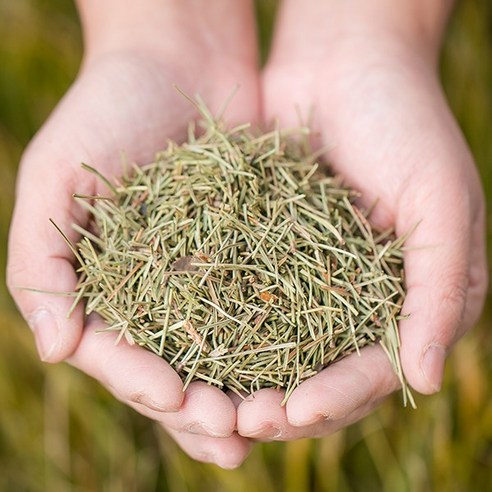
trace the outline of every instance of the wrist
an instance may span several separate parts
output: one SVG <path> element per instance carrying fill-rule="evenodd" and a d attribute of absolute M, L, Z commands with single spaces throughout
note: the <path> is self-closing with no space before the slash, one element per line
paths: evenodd
<path fill-rule="evenodd" d="M 163 2 L 159 0 L 130 0 L 126 2 L 123 9 L 121 0 L 106 0 L 102 2 L 95 0 L 76 0 L 83 31 L 85 52 L 86 59 L 91 59 L 106 53 L 127 48 L 134 48 L 142 46 L 158 46 L 158 25 L 165 29 L 165 10 Z"/>
<path fill-rule="evenodd" d="M 256 64 L 256 52 L 250 48 L 254 45 L 255 34 L 253 19 L 253 9 L 251 0 L 232 2 L 228 0 L 215 0 L 211 2 L 204 0 L 130 0 L 123 2 L 119 0 L 76 0 L 84 32 L 85 58 L 90 60 L 115 51 L 142 50 L 159 53 L 159 55 L 177 53 L 181 59 L 197 56 L 204 56 L 209 59 L 215 55 L 229 56 Z"/>
<path fill-rule="evenodd" d="M 442 39 L 452 7 L 452 0 L 388 0 L 353 0 L 341 3 L 337 0 L 330 0 L 327 4 L 328 9 L 332 5 L 335 10 L 334 22 L 341 26 L 341 30 L 359 32 L 371 36 L 380 37 L 403 43 L 423 52 L 438 53 Z M 336 31 L 336 24 L 333 29 Z"/>
<path fill-rule="evenodd" d="M 452 6 L 452 0 L 375 0 L 308 0 L 302 3 L 295 0 L 284 0 L 273 50 L 273 60 L 278 56 L 293 59 L 331 58 L 339 50 L 351 45 L 356 45 L 363 49 L 362 54 L 366 51 L 365 47 L 401 50 L 412 52 L 432 65 L 436 63 L 443 35 Z"/>

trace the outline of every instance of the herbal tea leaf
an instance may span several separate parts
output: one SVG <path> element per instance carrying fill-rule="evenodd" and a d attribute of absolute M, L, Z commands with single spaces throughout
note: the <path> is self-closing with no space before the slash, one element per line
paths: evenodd
<path fill-rule="evenodd" d="M 359 194 L 342 186 L 339 178 L 325 173 L 304 146 L 305 128 L 298 132 L 278 130 L 255 136 L 246 124 L 229 130 L 205 112 L 204 131 L 196 136 L 190 126 L 189 141 L 181 145 L 172 143 L 148 165 L 134 168 L 133 174 L 121 177 L 116 188 L 93 167 L 87 170 L 97 174 L 114 194 L 109 198 L 86 197 L 93 215 L 90 227 L 76 229 L 84 236 L 74 252 L 80 263 L 81 279 L 78 296 L 87 299 L 86 312 L 98 312 L 113 330 L 120 330 L 120 337 L 142 346 L 168 360 L 187 384 L 196 378 L 240 394 L 264 387 L 285 387 L 286 399 L 301 382 L 335 361 L 370 344 L 382 343 L 404 388 L 404 400 L 414 404 L 404 380 L 399 359 L 398 321 L 404 297 L 402 243 L 388 232 L 373 232 L 366 215 L 353 204 Z"/>

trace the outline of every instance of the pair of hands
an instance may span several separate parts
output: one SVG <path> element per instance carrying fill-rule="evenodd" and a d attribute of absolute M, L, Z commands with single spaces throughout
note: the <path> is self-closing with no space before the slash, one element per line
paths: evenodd
<path fill-rule="evenodd" d="M 314 107 L 313 126 L 320 136 L 318 144 L 332 148 L 327 158 L 349 184 L 362 192 L 367 204 L 379 199 L 371 219 L 380 227 L 394 226 L 400 235 L 419 225 L 408 241 L 405 262 L 408 292 L 403 311 L 412 315 L 400 323 L 402 364 L 406 378 L 415 390 L 427 394 L 439 391 L 447 351 L 474 323 L 481 310 L 487 280 L 484 247 L 484 209 L 481 189 L 471 156 L 444 99 L 435 70 L 435 49 L 379 25 L 367 30 L 327 28 L 312 0 L 303 6 L 293 0 L 284 4 L 270 59 L 262 74 L 258 73 L 252 11 L 245 1 L 228 19 L 232 26 L 217 35 L 214 16 L 205 19 L 192 15 L 166 31 L 166 42 L 103 43 L 91 45 L 78 78 L 27 150 L 19 172 L 18 191 L 9 244 L 8 281 L 13 296 L 34 333 L 41 358 L 49 363 L 65 360 L 103 383 L 116 397 L 149 418 L 157 420 L 192 458 L 230 468 L 238 466 L 246 457 L 254 440 L 285 440 L 326 435 L 362 418 L 399 385 L 383 349 L 370 347 L 327 368 L 297 388 L 285 407 L 281 407 L 282 393 L 268 388 L 243 401 L 197 381 L 183 393 L 181 380 L 165 361 L 139 347 L 115 344 L 112 334 L 94 335 L 102 323 L 96 315 L 85 319 L 81 305 L 68 320 L 66 316 L 72 299 L 30 292 L 18 287 L 33 287 L 48 291 L 74 291 L 76 280 L 73 256 L 48 221 L 51 216 L 64 231 L 70 231 L 72 223 L 84 224 L 88 218 L 72 198 L 73 192 L 88 194 L 103 192 L 99 184 L 79 167 L 81 161 L 93 164 L 107 176 L 119 175 L 121 150 L 132 161 L 144 163 L 170 138 L 183 140 L 188 121 L 196 116 L 191 105 L 173 90 L 174 83 L 190 94 L 200 93 L 212 110 L 217 110 L 237 83 L 241 87 L 225 114 L 230 123 L 279 120 L 282 126 L 298 126 L 300 111 L 304 116 Z M 171 40 L 177 25 L 175 49 Z"/>

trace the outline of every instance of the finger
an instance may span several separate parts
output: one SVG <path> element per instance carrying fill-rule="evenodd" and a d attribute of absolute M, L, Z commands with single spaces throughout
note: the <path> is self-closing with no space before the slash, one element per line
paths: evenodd
<path fill-rule="evenodd" d="M 482 225 L 478 216 L 480 207 L 471 205 L 464 200 L 456 207 L 456 197 L 463 196 L 460 191 L 461 183 L 453 184 L 451 180 L 443 190 L 426 189 L 424 196 L 415 189 L 411 199 L 403 197 L 401 203 L 401 212 L 397 220 L 398 233 L 410 229 L 412 221 L 416 223 L 413 204 L 417 201 L 420 209 L 426 212 L 417 228 L 407 241 L 408 250 L 405 255 L 407 294 L 402 311 L 410 316 L 400 322 L 402 367 L 409 382 L 417 391 L 428 394 L 438 391 L 441 386 L 446 355 L 452 344 L 469 329 L 481 310 L 486 280 L 485 252 Z"/>
<path fill-rule="evenodd" d="M 68 360 L 70 364 L 86 373 L 97 380 L 111 391 L 118 399 L 134 408 L 145 416 L 157 420 L 162 417 L 163 412 L 175 412 L 179 410 L 183 402 L 184 396 L 182 383 L 177 373 L 161 358 L 138 346 L 131 346 L 123 340 L 116 345 L 117 334 L 111 333 L 95 333 L 105 327 L 102 321 L 96 316 L 91 316 L 76 350 Z"/>
<path fill-rule="evenodd" d="M 131 346 L 123 339 L 116 345 L 117 335 L 109 332 L 103 333 L 104 325 L 98 316 L 91 316 L 78 347 L 69 362 L 74 366 L 95 378 L 112 392 L 114 396 L 143 415 L 178 431 L 220 437 L 227 437 L 233 433 L 236 423 L 236 410 L 230 398 L 219 389 L 200 382 L 191 383 L 184 394 L 182 380 L 172 367 L 162 358 L 138 346 Z"/>
<path fill-rule="evenodd" d="M 181 448 L 185 452 L 192 458 L 198 461 L 209 463 L 213 463 L 225 469 L 234 469 L 241 465 L 251 451 L 252 446 L 252 442 L 236 433 L 227 438 L 221 439 L 211 437 L 179 432 L 173 429 L 166 429 Z"/>
<path fill-rule="evenodd" d="M 399 386 L 399 381 L 389 360 L 383 349 L 377 345 L 362 349 L 359 355 L 354 353 L 329 366 L 316 375 L 303 382 L 292 394 L 286 404 L 286 416 L 290 424 L 297 427 L 308 426 L 327 421 L 338 422 L 348 417 L 359 409 L 370 408 L 382 399 L 396 390 Z"/>
<path fill-rule="evenodd" d="M 198 434 L 221 438 L 226 438 L 232 435 L 236 426 L 236 409 L 234 404 L 228 396 L 218 388 L 209 385 L 203 382 L 196 381 L 191 383 L 186 390 L 184 400 L 178 412 L 174 414 L 166 414 L 157 419 L 168 427 L 183 432 L 187 432 L 191 434 Z"/>
<path fill-rule="evenodd" d="M 260 439 L 274 439 L 278 438 L 283 434 L 285 435 L 286 429 L 289 425 L 285 413 L 285 408 L 281 405 L 285 392 L 270 388 L 266 388 L 260 390 L 249 396 L 239 403 L 237 410 L 237 428 L 240 435 L 251 438 Z"/>
<path fill-rule="evenodd" d="M 302 383 L 293 393 L 285 406 L 280 405 L 284 397 L 284 392 L 273 389 L 262 389 L 243 401 L 238 408 L 238 431 L 240 435 L 254 439 L 284 441 L 328 435 L 362 418 L 378 405 L 380 401 L 397 389 L 399 382 L 384 351 L 379 346 L 365 348 L 360 355 L 353 354 L 327 368 L 315 376 Z"/>
<path fill-rule="evenodd" d="M 335 433 L 342 429 L 359 421 L 371 413 L 376 408 L 377 408 L 387 395 L 380 398 L 376 398 L 357 408 L 352 412 L 346 416 L 337 420 L 333 420 L 330 418 L 321 418 L 314 424 L 298 427 L 287 424 L 286 429 L 274 434 L 267 431 L 263 434 L 259 433 L 251 438 L 260 442 L 283 441 L 289 441 L 307 438 L 321 438 Z"/>
<path fill-rule="evenodd" d="M 309 425 L 306 427 L 296 427 L 291 425 L 288 420 L 286 413 L 286 407 L 281 404 L 285 396 L 285 392 L 270 388 L 266 388 L 258 391 L 243 400 L 239 405 L 237 410 L 238 432 L 241 436 L 263 441 L 282 441 L 293 440 L 305 437 L 314 437 L 322 434 L 321 424 Z"/>
<path fill-rule="evenodd" d="M 76 177 L 68 168 L 59 173 L 53 172 L 53 168 L 65 166 L 64 162 L 57 162 L 56 157 L 31 152 L 22 163 L 19 179 L 16 204 L 10 231 L 7 271 L 7 281 L 10 291 L 22 314 L 33 331 L 41 359 L 48 362 L 57 362 L 64 359 L 72 353 L 80 338 L 83 322 L 83 311 L 81 306 L 77 307 L 69 318 L 66 318 L 73 301 L 72 297 L 55 293 L 70 293 L 75 290 L 77 279 L 73 265 L 73 254 L 59 233 L 48 220 L 52 218 L 65 233 L 73 238 L 70 225 L 81 220 L 82 214 L 77 208 L 72 198 L 73 187 Z"/>

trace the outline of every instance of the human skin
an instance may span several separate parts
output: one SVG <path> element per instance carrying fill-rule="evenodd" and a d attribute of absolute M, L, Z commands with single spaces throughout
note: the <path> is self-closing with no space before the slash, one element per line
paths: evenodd
<path fill-rule="evenodd" d="M 229 122 L 255 121 L 279 118 L 282 126 L 298 126 L 298 111 L 305 116 L 314 108 L 312 124 L 321 137 L 314 144 L 330 147 L 327 158 L 348 183 L 363 192 L 366 205 L 379 199 L 371 219 L 382 228 L 393 224 L 400 235 L 419 225 L 408 240 L 405 258 L 408 294 L 404 309 L 411 317 L 401 322 L 402 362 L 407 379 L 418 392 L 431 393 L 440 388 L 445 356 L 452 344 L 470 328 L 480 311 L 486 283 L 483 237 L 483 199 L 473 160 L 444 100 L 436 72 L 439 44 L 449 11 L 448 2 L 375 0 L 286 0 L 283 4 L 271 56 L 262 77 L 260 100 L 251 2 L 133 0 L 122 9 L 119 0 L 79 0 L 86 41 L 85 59 L 78 79 L 28 149 L 21 164 L 9 249 L 8 280 L 11 292 L 33 330 L 42 359 L 54 363 L 65 359 L 103 383 L 115 396 L 147 416 L 160 422 L 191 457 L 229 467 L 238 466 L 250 450 L 250 438 L 283 440 L 326 435 L 362 418 L 399 385 L 385 354 L 375 346 L 363 350 L 361 357 L 350 356 L 303 383 L 281 408 L 282 392 L 263 389 L 244 402 L 198 382 L 183 395 L 180 379 L 166 363 L 147 351 L 121 343 L 115 347 L 113 335 L 93 335 L 102 325 L 98 317 L 89 318 L 84 329 L 81 307 L 66 321 L 70 300 L 19 289 L 26 286 L 52 291 L 73 291 L 76 280 L 71 252 L 47 220 L 51 216 L 66 233 L 74 221 L 83 225 L 87 217 L 72 199 L 72 193 L 105 192 L 95 180 L 79 169 L 81 160 L 97 166 L 107 176 L 120 174 L 119 153 L 124 150 L 128 160 L 147 162 L 169 137 L 181 139 L 187 122 L 195 116 L 192 107 L 170 88 L 174 82 L 189 94 L 199 93 L 215 111 L 238 83 L 242 86 L 225 115 Z"/>
<path fill-rule="evenodd" d="M 279 18 L 271 56 L 262 78 L 263 105 L 266 119 L 278 118 L 282 126 L 298 126 L 300 113 L 306 120 L 312 109 L 312 125 L 319 134 L 316 144 L 331 149 L 325 154 L 334 170 L 342 175 L 348 184 L 362 192 L 365 206 L 378 201 L 370 220 L 381 228 L 394 226 L 398 236 L 413 230 L 406 243 L 405 264 L 407 294 L 402 312 L 410 316 L 400 322 L 401 360 L 405 377 L 414 390 L 426 395 L 440 390 L 446 356 L 453 345 L 476 321 L 481 311 L 487 283 L 484 241 L 484 204 L 481 187 L 472 157 L 445 100 L 438 78 L 437 63 L 440 42 L 451 5 L 443 1 L 392 1 L 386 0 L 308 1 L 285 0 Z M 326 435 L 362 418 L 400 385 L 383 350 L 375 346 L 341 360 L 300 385 L 293 393 L 285 407 L 281 407 L 282 393 L 269 389 L 262 390 L 238 405 L 238 430 L 241 435 L 264 440 L 285 440 Z"/>
<path fill-rule="evenodd" d="M 80 72 L 75 82 L 24 153 L 19 171 L 16 202 L 9 241 L 8 284 L 19 309 L 33 330 L 41 360 L 53 363 L 65 360 L 100 381 L 119 399 L 143 414 L 161 423 L 190 456 L 228 468 L 237 466 L 249 452 L 250 442 L 235 433 L 236 413 L 233 402 L 220 390 L 202 383 L 193 383 L 184 394 L 181 379 L 164 360 L 141 348 L 121 343 L 116 345 L 113 333 L 94 335 L 104 325 L 96 315 L 85 320 L 82 305 L 67 319 L 71 298 L 34 292 L 22 288 L 59 292 L 73 292 L 76 285 L 73 254 L 49 221 L 50 217 L 74 242 L 78 239 L 71 227 L 72 223 L 84 225 L 89 217 L 71 196 L 75 193 L 89 194 L 108 193 L 103 184 L 81 168 L 80 162 L 90 163 L 108 177 L 121 175 L 121 153 L 128 162 L 148 163 L 157 151 L 165 147 L 168 138 L 183 140 L 189 120 L 196 117 L 194 106 L 174 89 L 173 84 L 192 97 L 199 93 L 214 113 L 219 110 L 240 82 L 241 87 L 228 107 L 227 116 L 230 122 L 259 121 L 259 105 L 256 39 L 251 2 L 188 0 L 133 0 L 122 3 L 118 0 L 80 0 L 78 5 L 84 30 L 85 55 Z"/>

